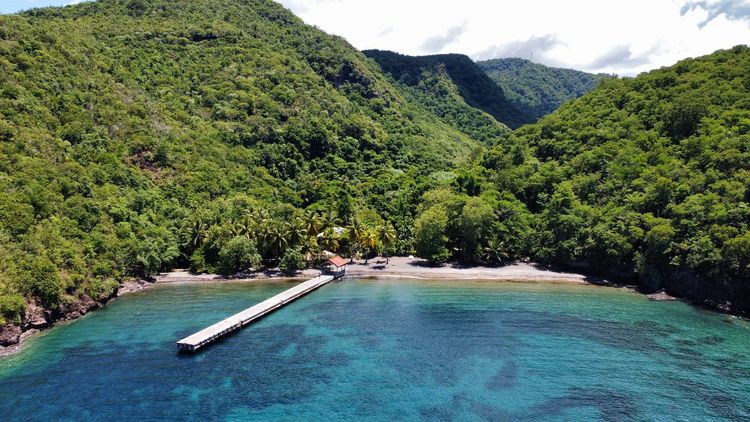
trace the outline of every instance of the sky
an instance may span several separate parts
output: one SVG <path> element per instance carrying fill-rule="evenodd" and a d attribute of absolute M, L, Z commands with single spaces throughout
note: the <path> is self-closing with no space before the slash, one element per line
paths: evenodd
<path fill-rule="evenodd" d="M 682 59 L 707 54 L 719 49 L 750 43 L 750 0 L 459 0 L 280 0 L 283 4 L 305 21 L 330 33 L 342 36 L 359 49 L 379 48 L 412 55 L 444 53 L 463 53 L 477 60 L 508 57 L 521 57 L 552 66 L 630 76 L 659 67 L 671 65 Z M 0 13 L 9 13 L 33 7 L 76 3 L 81 0 L 0 0 Z"/>

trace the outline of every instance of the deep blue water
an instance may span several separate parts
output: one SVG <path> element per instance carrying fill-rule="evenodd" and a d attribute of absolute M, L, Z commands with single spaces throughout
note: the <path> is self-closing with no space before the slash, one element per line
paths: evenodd
<path fill-rule="evenodd" d="M 76 322 L 53 329 L 31 340 L 20 354 L 0 360 L 0 420 L 372 420 L 750 420 L 750 324 L 742 320 L 696 309 L 680 302 L 657 303 L 621 289 L 586 286 L 485 282 L 436 282 L 349 280 L 328 285 L 196 355 L 178 355 L 174 341 L 293 285 L 288 283 L 266 283 L 157 286 L 145 292 L 125 297 Z"/>

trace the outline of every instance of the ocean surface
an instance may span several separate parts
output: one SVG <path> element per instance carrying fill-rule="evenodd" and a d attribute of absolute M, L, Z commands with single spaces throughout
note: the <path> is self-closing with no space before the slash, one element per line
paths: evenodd
<path fill-rule="evenodd" d="M 592 286 L 459 281 L 347 280 L 327 285 L 195 355 L 177 354 L 175 341 L 295 284 L 291 282 L 162 285 L 121 299 L 73 323 L 58 326 L 30 340 L 20 354 L 0 359 L 0 421 L 170 420 L 281 420 L 285 421 L 390 420 L 694 420 L 750 420 L 750 324 L 744 320 L 697 309 L 680 302 L 652 302 L 627 290 Z"/>

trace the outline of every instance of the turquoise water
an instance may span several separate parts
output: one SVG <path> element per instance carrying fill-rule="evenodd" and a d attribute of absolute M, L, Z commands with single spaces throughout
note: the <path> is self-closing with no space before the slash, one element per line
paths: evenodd
<path fill-rule="evenodd" d="M 650 302 L 642 296 L 618 289 L 591 286 L 479 282 L 446 282 L 349 280 L 328 285 L 198 354 L 178 355 L 174 341 L 293 285 L 289 283 L 271 283 L 156 286 L 148 291 L 125 297 L 76 322 L 53 329 L 31 340 L 21 354 L 0 360 L 0 420 L 418 420 L 748 420 L 750 416 L 750 325 L 745 321 L 697 309 L 678 302 Z"/>

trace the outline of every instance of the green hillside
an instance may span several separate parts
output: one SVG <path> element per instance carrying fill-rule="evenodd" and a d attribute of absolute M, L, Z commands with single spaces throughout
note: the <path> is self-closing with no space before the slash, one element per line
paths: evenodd
<path fill-rule="evenodd" d="M 598 275 L 619 276 L 653 290 L 666 287 L 673 294 L 750 313 L 750 60 L 750 48 L 737 47 L 628 79 L 605 79 L 595 89 L 538 121 L 512 132 L 508 129 L 533 120 L 476 65 L 464 55 L 411 57 L 380 51 L 359 52 L 343 40 L 306 25 L 289 11 L 269 0 L 101 0 L 68 7 L 39 9 L 0 18 L 0 320 L 19 322 L 26 302 L 34 298 L 52 312 L 79 299 L 108 296 L 121 281 L 179 267 L 229 274 L 242 270 L 280 266 L 287 271 L 317 262 L 325 249 L 347 255 L 415 254 L 434 263 L 500 264 L 528 258 L 544 264 L 582 268 Z M 556 94 L 539 94 L 539 108 Z"/>
<path fill-rule="evenodd" d="M 506 153 L 501 150 L 490 153 L 485 160 L 486 167 L 497 169 L 498 187 L 508 186 L 539 215 L 534 256 L 543 262 L 586 265 L 600 273 L 633 273 L 650 289 L 665 287 L 678 295 L 750 309 L 750 73 L 750 47 L 740 46 L 628 79 L 604 81 L 599 88 L 567 104 L 537 124 L 524 127 L 516 133 L 519 142 L 535 157 L 525 163 L 528 176 L 521 185 L 508 185 L 504 161 L 494 159 Z"/>
<path fill-rule="evenodd" d="M 608 75 L 594 74 L 568 69 L 550 67 L 519 58 L 504 58 L 477 62 L 478 66 L 504 91 L 506 96 L 514 105 L 518 109 L 531 116 L 530 123 L 552 112 L 566 102 L 579 97 L 595 88 L 602 80 L 608 78 Z"/>
<path fill-rule="evenodd" d="M 398 82 L 408 87 L 415 87 L 420 91 L 425 91 L 425 86 L 429 87 L 428 91 L 434 92 L 435 79 L 450 80 L 448 84 L 453 85 L 465 103 L 472 107 L 483 111 L 494 117 L 498 121 L 510 127 L 515 128 L 529 121 L 529 116 L 519 111 L 516 107 L 482 70 L 468 57 L 464 55 L 454 54 L 423 56 L 408 56 L 388 51 L 376 50 L 365 50 L 364 54 L 376 61 L 385 72 L 389 74 Z"/>
<path fill-rule="evenodd" d="M 126 276 L 145 276 L 178 265 L 200 270 L 229 271 L 263 262 L 273 266 L 289 248 L 311 253 L 325 246 L 308 237 L 333 224 L 343 224 L 356 214 L 372 231 L 386 219 L 408 240 L 417 195 L 470 155 L 478 143 L 403 96 L 373 63 L 343 40 L 313 29 L 273 1 L 196 0 L 102 0 L 63 8 L 36 9 L 18 15 L 0 16 L 0 311 L 8 318 L 17 318 L 22 296 L 35 296 L 49 306 L 74 299 L 77 294 L 104 295 Z"/>

